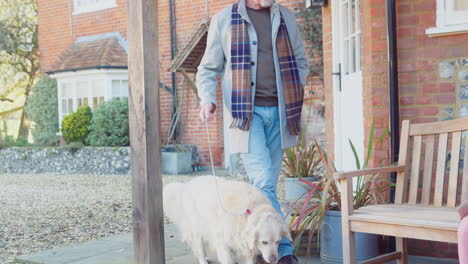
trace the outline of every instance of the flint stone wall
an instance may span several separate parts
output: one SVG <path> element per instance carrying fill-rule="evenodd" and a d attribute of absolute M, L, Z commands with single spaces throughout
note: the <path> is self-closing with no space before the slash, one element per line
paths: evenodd
<path fill-rule="evenodd" d="M 117 174 L 125 174 L 129 173 L 130 167 L 130 147 L 86 147 L 78 149 L 71 149 L 59 147 L 50 147 L 46 148 L 32 147 L 12 147 L 0 150 L 0 173 L 19 173 L 36 174 L 40 173 L 59 174 L 89 174 L 94 175 Z"/>

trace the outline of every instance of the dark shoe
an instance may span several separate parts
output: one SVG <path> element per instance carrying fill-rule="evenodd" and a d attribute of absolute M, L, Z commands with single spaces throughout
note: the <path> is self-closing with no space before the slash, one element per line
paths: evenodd
<path fill-rule="evenodd" d="M 298 264 L 298 260 L 297 259 L 294 255 L 288 255 L 284 256 L 278 260 L 277 264 Z"/>

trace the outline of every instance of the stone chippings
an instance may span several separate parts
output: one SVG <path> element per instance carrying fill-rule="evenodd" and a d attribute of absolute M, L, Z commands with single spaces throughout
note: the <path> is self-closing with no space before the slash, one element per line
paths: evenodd
<path fill-rule="evenodd" d="M 16 256 L 29 254 L 109 236 L 132 232 L 131 175 L 62 175 L 40 174 L 0 174 L 0 264 L 13 264 Z M 163 175 L 163 184 L 174 182 L 186 182 L 194 177 L 189 175 Z M 280 199 L 284 199 L 284 190 L 282 178 L 278 185 L 278 195 Z M 164 223 L 169 223 L 167 218 Z"/>
<path fill-rule="evenodd" d="M 127 175 L 61 175 L 39 174 L 0 174 L 0 264 L 13 264 L 14 257 L 82 242 L 122 233 L 132 232 L 131 176 Z M 163 180 L 165 184 L 169 182 L 183 182 L 192 178 L 186 176 L 164 176 Z"/>
<path fill-rule="evenodd" d="M 127 147 L 118 147 L 120 148 L 104 147 L 97 148 L 91 147 L 86 147 L 76 150 L 64 148 L 21 148 L 13 147 L 0 150 L 0 173 L 40 173 L 63 174 L 88 174 L 95 175 L 118 174 L 127 174 L 130 169 L 130 149 Z"/>

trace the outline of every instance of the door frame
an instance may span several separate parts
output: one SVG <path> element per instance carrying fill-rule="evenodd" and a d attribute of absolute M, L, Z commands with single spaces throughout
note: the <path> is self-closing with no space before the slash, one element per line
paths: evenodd
<path fill-rule="evenodd" d="M 340 86 L 343 79 L 343 75 L 338 75 L 332 74 L 333 100 L 333 114 L 334 122 L 333 120 L 334 134 L 334 160 L 336 168 L 339 170 L 343 170 L 343 160 L 342 153 L 343 145 L 348 143 L 342 141 L 342 119 L 341 115 L 342 105 Z M 341 1 L 332 1 L 331 11 L 332 13 L 332 73 L 336 73 L 340 71 L 340 63 L 342 54 L 341 47 L 341 42 L 340 38 L 341 32 L 339 5 L 341 4 Z M 362 160 L 364 156 L 364 151 L 365 131 L 363 130 L 363 142 L 352 142 L 356 146 L 356 150 L 360 159 Z M 363 84 L 363 78 L 361 78 L 361 93 L 364 89 Z M 363 127 L 364 129 L 364 107 L 363 109 L 362 115 L 363 123 Z M 362 41 L 361 44 L 361 50 L 359 54 L 362 59 Z M 361 37 L 362 35 L 362 28 L 360 25 Z M 358 21 L 362 22 L 361 16 Z M 361 77 L 362 75 L 362 65 L 361 67 Z M 342 69 L 340 74 L 344 74 Z M 361 8 L 361 4 L 359 4 L 359 8 Z M 363 94 L 361 94 L 361 98 L 363 98 Z M 362 148 L 358 146 L 358 144 L 362 146 Z M 361 99 L 361 104 L 364 104 Z"/>

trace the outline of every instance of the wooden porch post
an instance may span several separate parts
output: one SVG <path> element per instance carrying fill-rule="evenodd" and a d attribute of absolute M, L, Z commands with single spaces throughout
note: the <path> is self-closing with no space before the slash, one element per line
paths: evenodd
<path fill-rule="evenodd" d="M 162 192 L 162 181 L 160 169 L 160 145 L 159 82 L 158 19 L 157 12 L 158 0 L 130 0 L 128 4 L 129 80 L 129 107 L 131 154 L 134 244 L 135 264 L 165 264 Z"/>

